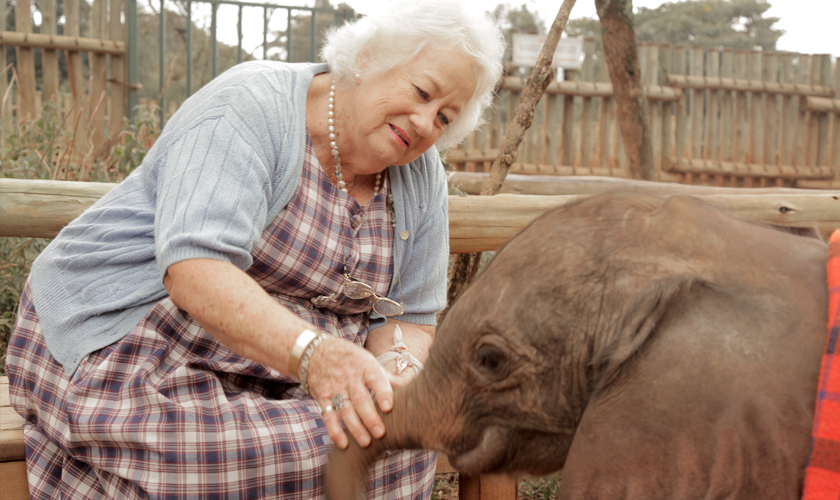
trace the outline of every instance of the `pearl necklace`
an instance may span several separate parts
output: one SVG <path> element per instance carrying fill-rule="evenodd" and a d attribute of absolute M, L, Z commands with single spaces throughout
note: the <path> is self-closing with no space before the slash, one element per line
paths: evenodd
<path fill-rule="evenodd" d="M 328 128 L 331 148 L 335 166 L 335 175 L 338 188 L 346 194 L 349 194 L 346 183 L 342 178 L 341 167 L 335 124 L 335 85 L 331 83 L 328 105 Z M 382 172 L 377 172 L 374 191 L 374 196 L 379 193 L 382 185 Z"/>

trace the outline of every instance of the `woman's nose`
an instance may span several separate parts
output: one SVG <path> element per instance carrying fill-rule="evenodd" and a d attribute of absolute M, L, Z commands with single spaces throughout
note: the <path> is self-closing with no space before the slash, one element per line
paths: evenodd
<path fill-rule="evenodd" d="M 418 135 L 425 138 L 430 136 L 434 130 L 434 123 L 436 112 L 432 106 L 421 106 L 416 112 L 411 115 L 411 122 L 415 129 Z"/>

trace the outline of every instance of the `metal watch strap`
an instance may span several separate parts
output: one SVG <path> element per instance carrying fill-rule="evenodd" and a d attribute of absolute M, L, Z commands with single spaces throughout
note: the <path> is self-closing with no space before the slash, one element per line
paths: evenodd
<path fill-rule="evenodd" d="M 306 329 L 298 336 L 290 351 L 287 365 L 290 375 L 297 376 L 299 380 L 300 378 L 299 372 L 301 359 L 305 351 L 312 341 L 316 339 L 318 335 L 316 332 Z"/>
<path fill-rule="evenodd" d="M 300 370 L 299 368 L 300 375 L 299 379 L 301 383 L 301 387 L 307 394 L 311 394 L 307 379 L 307 373 L 308 365 L 316 349 L 323 341 L 332 336 L 331 334 L 320 332 L 317 336 L 306 348 L 300 361 Z"/>

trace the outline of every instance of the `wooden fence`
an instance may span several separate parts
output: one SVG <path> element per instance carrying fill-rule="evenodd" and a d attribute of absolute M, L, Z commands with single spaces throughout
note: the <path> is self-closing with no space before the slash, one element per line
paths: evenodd
<path fill-rule="evenodd" d="M 8 129 L 21 118 L 39 116 L 43 100 L 54 100 L 60 110 L 72 108 L 74 115 L 68 118 L 69 126 L 79 126 L 79 135 L 99 146 L 109 136 L 114 137 L 122 125 L 122 118 L 128 116 L 127 68 L 126 49 L 127 31 L 124 19 L 126 0 L 92 0 L 89 33 L 80 33 L 80 0 L 64 0 L 64 35 L 57 35 L 56 0 L 42 0 L 39 5 L 42 18 L 40 33 L 33 33 L 33 26 L 30 0 L 15 0 L 15 31 L 0 31 L 0 69 L 7 66 L 5 46 L 16 46 L 17 62 L 12 82 L 7 81 L 5 70 L 0 81 L 0 94 L 3 122 Z M 60 94 L 59 59 L 62 54 L 66 59 L 69 94 Z M 41 50 L 42 92 L 37 91 L 34 50 Z M 85 80 L 82 59 L 85 54 L 89 59 L 89 79 Z M 5 12 L 8 0 L 0 0 L 0 11 Z"/>
<path fill-rule="evenodd" d="M 639 53 L 654 142 L 653 147 L 660 180 L 722 186 L 789 186 L 827 188 L 840 186 L 840 79 L 840 63 L 833 66 L 830 56 L 678 46 L 640 42 Z M 525 174 L 593 175 L 627 177 L 626 163 L 611 86 L 602 55 L 595 52 L 595 39 L 586 39 L 584 46 L 585 58 L 581 70 L 567 74 L 567 81 L 552 83 L 540 103 L 533 124 L 521 146 L 512 172 Z M 524 78 L 509 76 L 501 83 L 497 108 L 488 115 L 488 123 L 460 147 L 448 152 L 448 161 L 459 171 L 488 171 L 524 87 Z"/>

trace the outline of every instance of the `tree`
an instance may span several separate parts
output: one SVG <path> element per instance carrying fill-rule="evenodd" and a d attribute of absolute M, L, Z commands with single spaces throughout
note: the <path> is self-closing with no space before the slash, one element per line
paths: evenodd
<path fill-rule="evenodd" d="M 632 9 L 632 0 L 595 0 L 596 9 L 600 19 L 603 49 L 616 99 L 616 112 L 619 122 L 628 162 L 628 170 L 632 178 L 656 180 L 656 170 L 654 165 L 651 132 L 647 112 L 647 107 L 641 85 L 641 74 L 634 28 Z"/>
<path fill-rule="evenodd" d="M 686 1 L 664 3 L 655 9 L 639 8 L 633 17 L 637 40 L 653 42 L 710 46 L 722 46 L 735 49 L 753 49 L 757 47 L 771 51 L 776 49 L 776 43 L 785 32 L 772 27 L 780 18 L 763 17 L 771 5 L 767 0 L 684 0 Z M 597 19 L 583 18 L 570 21 L 567 31 L 570 35 L 590 36 L 600 39 L 601 24 Z"/>
<path fill-rule="evenodd" d="M 335 9 L 341 11 L 340 15 L 324 12 L 315 12 L 315 57 L 312 58 L 311 36 L 312 20 L 310 13 L 292 15 L 290 30 L 278 30 L 270 32 L 268 46 L 270 55 L 268 59 L 296 62 L 320 61 L 319 50 L 322 45 L 325 32 L 331 27 L 345 22 L 353 8 L 343 2 L 336 7 L 331 6 L 330 0 L 316 0 L 314 8 Z M 291 60 L 287 56 L 288 38 L 287 31 L 291 31 Z"/>

